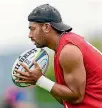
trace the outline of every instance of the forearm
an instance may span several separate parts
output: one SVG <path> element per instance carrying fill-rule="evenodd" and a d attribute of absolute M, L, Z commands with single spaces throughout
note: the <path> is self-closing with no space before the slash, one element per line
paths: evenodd
<path fill-rule="evenodd" d="M 57 100 L 61 103 L 63 102 L 60 100 L 66 100 L 72 103 L 76 102 L 78 100 L 79 96 L 79 94 L 74 92 L 70 90 L 67 86 L 58 84 L 43 76 L 41 76 L 37 82 L 36 84 L 41 87 L 50 92 L 53 96 L 53 97 L 57 98 L 55 99 Z"/>
<path fill-rule="evenodd" d="M 63 104 L 63 102 L 61 98 L 51 93 L 52 96 L 61 104 Z"/>
<path fill-rule="evenodd" d="M 70 102 L 71 102 L 75 103 L 73 102 L 77 101 L 78 97 L 78 95 L 71 91 L 67 86 L 63 85 L 62 85 L 55 83 L 51 90 L 51 94 L 54 96 L 58 97 L 62 100 L 66 100 Z"/>

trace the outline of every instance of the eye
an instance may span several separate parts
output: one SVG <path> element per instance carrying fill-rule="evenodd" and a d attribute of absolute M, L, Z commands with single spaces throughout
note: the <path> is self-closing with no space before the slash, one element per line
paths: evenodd
<path fill-rule="evenodd" d="M 36 29 L 33 27 L 29 27 L 30 31 L 34 31 Z"/>
<path fill-rule="evenodd" d="M 30 28 L 30 31 L 34 31 L 35 29 L 34 28 Z"/>

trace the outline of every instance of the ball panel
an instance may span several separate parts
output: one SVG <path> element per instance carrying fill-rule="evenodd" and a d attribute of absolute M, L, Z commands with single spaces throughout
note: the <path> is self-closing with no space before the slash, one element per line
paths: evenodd
<path fill-rule="evenodd" d="M 37 62 L 43 73 L 45 73 L 48 67 L 49 61 L 49 57 L 47 53 L 44 49 L 37 48 L 33 48 L 33 49 L 28 50 L 24 52 L 18 57 L 14 63 L 13 68 L 12 66 L 12 80 L 15 85 L 21 87 L 26 87 L 31 86 L 31 84 L 25 83 L 19 83 L 14 80 L 17 80 L 19 78 L 16 78 L 13 74 L 17 74 L 14 70 L 16 69 L 21 71 L 24 72 L 25 72 L 25 69 L 18 63 L 21 62 L 28 66 L 30 70 L 31 69 L 35 69 L 34 68 L 33 60 Z"/>

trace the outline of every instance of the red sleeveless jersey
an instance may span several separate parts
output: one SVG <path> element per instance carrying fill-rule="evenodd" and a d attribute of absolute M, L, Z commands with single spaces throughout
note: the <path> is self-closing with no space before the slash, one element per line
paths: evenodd
<path fill-rule="evenodd" d="M 72 44 L 76 46 L 81 50 L 83 57 L 84 64 L 86 72 L 86 81 L 85 96 L 83 101 L 82 102 L 82 103 L 74 105 L 69 103 L 67 102 L 69 101 L 63 101 L 64 107 L 65 108 L 102 108 L 102 54 L 94 47 L 90 44 L 84 40 L 84 38 L 78 35 L 71 32 L 68 33 L 65 34 L 64 33 L 60 39 L 59 44 L 55 53 L 54 60 L 54 67 L 56 82 L 63 85 L 67 85 L 66 84 L 64 80 L 63 72 L 59 62 L 59 59 L 60 53 L 64 46 L 68 44 Z"/>

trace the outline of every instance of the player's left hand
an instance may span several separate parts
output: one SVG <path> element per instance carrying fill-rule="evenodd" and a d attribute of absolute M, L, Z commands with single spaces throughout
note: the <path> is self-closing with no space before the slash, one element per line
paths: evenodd
<path fill-rule="evenodd" d="M 22 82 L 20 83 L 24 82 L 22 83 L 28 83 L 34 85 L 35 85 L 37 81 L 43 74 L 41 71 L 40 67 L 39 66 L 36 62 L 33 62 L 35 67 L 34 68 L 33 70 L 30 70 L 25 64 L 21 63 L 20 64 L 24 67 L 25 71 L 25 72 L 20 71 L 16 70 L 14 71 L 20 75 L 15 74 L 13 75 L 19 79 L 20 80 L 16 80 L 16 82 Z"/>

